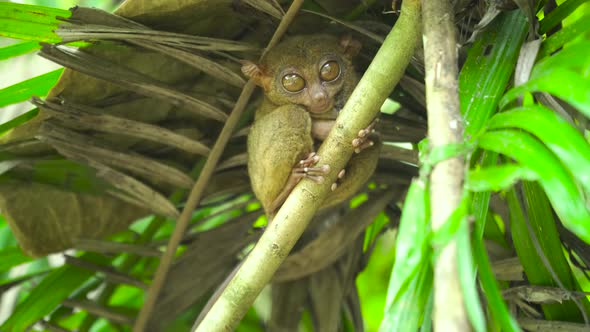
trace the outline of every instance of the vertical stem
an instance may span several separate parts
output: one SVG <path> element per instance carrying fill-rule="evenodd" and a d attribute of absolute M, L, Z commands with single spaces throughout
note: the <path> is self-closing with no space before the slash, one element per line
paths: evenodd
<path fill-rule="evenodd" d="M 429 139 L 432 148 L 449 144 L 462 142 L 463 134 L 463 122 L 460 112 L 458 90 L 458 74 L 456 32 L 453 22 L 454 16 L 449 0 L 423 0 L 422 5 L 426 75 L 425 77 L 428 117 Z M 435 263 L 434 293 L 435 297 L 433 316 L 435 330 L 449 332 L 471 330 L 464 304 L 459 276 L 456 241 L 453 240 L 442 249 Z M 431 212 L 432 226 L 434 231 L 440 228 L 459 204 L 462 192 L 465 162 L 460 156 L 439 162 L 434 168 L 431 175 Z"/>

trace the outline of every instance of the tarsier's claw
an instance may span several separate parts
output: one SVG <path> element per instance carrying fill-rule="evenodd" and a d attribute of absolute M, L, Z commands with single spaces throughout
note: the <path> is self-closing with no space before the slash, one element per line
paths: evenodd
<path fill-rule="evenodd" d="M 346 173 L 345 169 L 342 169 L 338 174 L 338 179 L 340 179 L 344 178 L 344 177 Z"/>
<path fill-rule="evenodd" d="M 336 190 L 338 186 L 337 183 L 333 183 L 331 186 L 331 191 L 335 191 Z"/>

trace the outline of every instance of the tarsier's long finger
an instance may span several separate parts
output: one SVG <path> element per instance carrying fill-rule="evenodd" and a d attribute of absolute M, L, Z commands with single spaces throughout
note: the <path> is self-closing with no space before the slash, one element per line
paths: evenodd
<path fill-rule="evenodd" d="M 305 175 L 305 177 L 310 179 L 315 182 L 319 184 L 323 183 L 325 179 L 323 176 Z"/>
<path fill-rule="evenodd" d="M 374 128 L 379 121 L 379 120 L 380 119 L 376 118 L 365 128 L 360 130 L 357 136 L 363 138 L 363 137 L 367 137 L 370 134 L 375 132 L 375 130 Z"/>
<path fill-rule="evenodd" d="M 321 165 L 323 166 L 315 167 L 300 167 L 294 168 L 294 172 L 295 174 L 314 175 L 326 175 L 329 173 L 330 169 L 329 165 Z"/>
<path fill-rule="evenodd" d="M 320 159 L 320 157 L 315 153 L 317 152 L 312 152 L 304 159 L 299 161 L 299 165 L 302 167 L 309 167 L 314 165 L 318 163 Z"/>
<path fill-rule="evenodd" d="M 361 151 L 374 145 L 374 142 L 371 140 L 369 140 L 367 139 L 359 145 L 360 146 L 355 147 L 355 153 L 360 153 Z M 354 147 L 354 144 L 353 145 Z"/>

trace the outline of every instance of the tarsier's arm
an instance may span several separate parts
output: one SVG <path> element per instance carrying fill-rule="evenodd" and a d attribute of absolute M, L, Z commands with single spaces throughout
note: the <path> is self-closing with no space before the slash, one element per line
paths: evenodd
<path fill-rule="evenodd" d="M 317 179 L 330 170 L 323 166 L 316 166 L 317 157 L 308 158 L 313 150 L 313 141 L 311 137 L 311 121 L 309 115 L 303 108 L 293 105 L 284 105 L 257 119 L 251 128 L 248 141 L 248 167 L 254 192 L 261 202 L 267 214 L 272 216 L 299 180 L 305 176 Z M 309 160 L 308 164 L 300 164 L 300 160 Z"/>

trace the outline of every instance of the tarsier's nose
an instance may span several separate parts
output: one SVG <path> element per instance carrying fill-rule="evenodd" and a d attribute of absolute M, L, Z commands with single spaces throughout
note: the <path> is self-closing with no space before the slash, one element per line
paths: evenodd
<path fill-rule="evenodd" d="M 310 96 L 312 101 L 312 103 L 310 109 L 311 112 L 321 112 L 326 111 L 330 104 L 329 100 L 328 95 L 323 89 L 317 89 L 313 91 L 312 91 Z"/>

